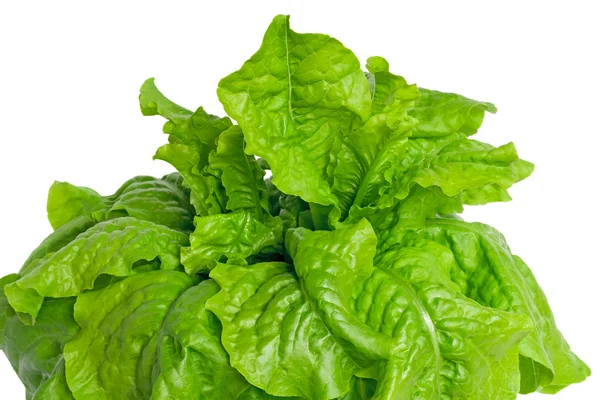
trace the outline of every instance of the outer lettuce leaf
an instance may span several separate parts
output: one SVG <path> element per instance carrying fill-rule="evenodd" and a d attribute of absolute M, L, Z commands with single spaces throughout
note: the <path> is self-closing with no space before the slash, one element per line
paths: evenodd
<path fill-rule="evenodd" d="M 250 383 L 274 395 L 293 395 L 311 399 L 325 399 L 349 392 L 353 373 L 379 381 L 373 399 L 417 398 L 421 399 L 456 398 L 479 400 L 490 394 L 497 400 L 516 398 L 519 381 L 516 345 L 528 332 L 530 324 L 528 317 L 483 307 L 462 295 L 443 270 L 424 253 L 424 257 L 416 258 L 398 249 L 379 258 L 377 269 L 372 264 L 375 247 L 375 234 L 365 220 L 356 225 L 331 232 L 313 232 L 300 228 L 289 232 L 285 245 L 294 261 L 294 273 L 290 265 L 282 263 L 261 263 L 249 267 L 221 264 L 210 273 L 222 290 L 207 302 L 207 308 L 215 313 L 223 324 L 222 342 L 230 355 L 232 365 L 247 377 Z"/>
<path fill-rule="evenodd" d="M 96 224 L 96 221 L 89 217 L 84 215 L 82 215 L 73 219 L 61 226 L 43 240 L 41 244 L 33 251 L 23 265 L 20 272 L 22 274 L 27 273 L 31 264 L 35 261 L 44 257 L 48 254 L 56 252 L 74 240 L 77 236 Z"/>
<path fill-rule="evenodd" d="M 225 78 L 219 83 L 218 96 L 228 114 L 237 121 L 244 133 L 247 143 L 246 152 L 265 158 L 272 170 L 274 184 L 285 193 L 302 197 L 305 201 L 323 204 L 334 204 L 338 201 L 331 191 L 329 176 L 335 163 L 334 156 L 342 138 L 354 128 L 361 125 L 368 117 L 371 108 L 368 82 L 355 55 L 334 38 L 319 34 L 299 34 L 289 29 L 289 17 L 277 16 L 267 30 L 261 48 L 237 71 Z"/>
<path fill-rule="evenodd" d="M 160 115 L 169 120 L 164 126 L 163 131 L 169 135 L 169 140 L 171 144 L 161 147 L 155 155 L 155 159 L 160 159 L 170 163 L 181 173 L 188 185 L 192 190 L 192 202 L 200 215 L 218 214 L 224 210 L 224 204 L 219 200 L 220 184 L 216 178 L 204 172 L 208 162 L 209 153 L 216 149 L 216 140 L 221 133 L 231 127 L 232 123 L 228 118 L 220 118 L 206 113 L 202 107 L 193 112 L 174 103 L 165 97 L 157 88 L 154 83 L 154 79 L 150 78 L 141 86 L 139 99 L 141 111 L 145 115 Z"/>
<path fill-rule="evenodd" d="M 468 136 L 476 133 L 483 121 L 485 112 L 496 113 L 497 109 L 493 104 L 469 99 L 458 94 L 442 92 L 420 88 L 421 96 L 419 100 L 408 114 L 419 121 L 413 132 L 413 137 L 439 137 L 458 132 Z"/>
<path fill-rule="evenodd" d="M 151 222 L 139 220 L 129 217 L 123 217 L 101 223 L 81 234 L 74 240 L 56 252 L 47 254 L 44 258 L 36 260 L 18 280 L 5 286 L 4 290 L 10 304 L 18 313 L 25 323 L 33 325 L 45 297 L 58 298 L 76 296 L 87 290 L 92 289 L 98 277 L 105 275 L 121 277 L 137 274 L 135 267 L 140 260 L 151 261 L 156 258 L 160 259 L 162 270 L 173 270 L 180 266 L 179 257 L 180 247 L 188 244 L 188 238 L 185 234 Z"/>
<path fill-rule="evenodd" d="M 70 298 L 66 299 L 47 299 L 39 311 L 36 326 L 24 325 L 14 312 L 7 320 L 4 332 L 5 344 L 3 350 L 25 387 L 27 399 L 42 400 L 63 400 L 74 399 L 66 383 L 63 356 L 63 349 L 66 343 L 76 335 L 79 329 L 73 318 L 73 307 L 76 299 Z"/>
<path fill-rule="evenodd" d="M 568 385 L 582 381 L 590 375 L 590 369 L 573 353 L 557 327 L 546 297 L 527 266 L 519 257 L 513 256 L 503 236 L 496 230 L 486 225 L 446 219 L 434 219 L 428 221 L 426 227 L 418 231 L 421 235 L 447 247 L 456 261 L 459 272 L 453 275 L 453 280 L 461 286 L 465 294 L 483 305 L 509 311 L 525 313 L 531 318 L 534 324 L 534 330 L 519 345 L 521 368 L 521 393 L 528 393 L 536 390 L 545 393 L 555 393 Z"/>
<path fill-rule="evenodd" d="M 229 365 L 229 358 L 220 341 L 221 325 L 216 316 L 205 309 L 205 302 L 220 290 L 218 286 L 213 280 L 207 280 L 187 290 L 172 304 L 169 314 L 165 317 L 162 328 L 158 335 L 159 350 L 157 363 L 160 367 L 160 373 L 154 381 L 152 399 L 213 399 L 217 400 L 238 398 L 240 392 L 248 390 L 249 386 L 242 376 Z"/>
<path fill-rule="evenodd" d="M 81 327 L 81 333 L 66 346 L 64 354 L 67 372 L 67 380 L 76 398 L 115 399 L 235 399 L 248 388 L 248 384 L 240 374 L 229 366 L 228 357 L 219 340 L 220 325 L 217 319 L 204 309 L 204 302 L 219 289 L 214 282 L 208 281 L 193 287 L 193 280 L 185 274 L 174 271 L 155 271 L 131 277 L 98 291 L 90 292 L 79 296 L 75 308 L 75 319 Z"/>
<path fill-rule="evenodd" d="M 4 292 L 4 286 L 15 281 L 19 279 L 20 276 L 17 274 L 11 274 L 0 278 L 0 350 L 3 350 L 4 344 L 4 331 L 7 320 L 14 314 L 14 310 L 10 306 Z"/>
<path fill-rule="evenodd" d="M 157 223 L 185 232 L 193 230 L 193 218 L 195 213 L 190 204 L 189 191 L 182 186 L 179 174 L 172 174 L 159 179 L 147 176 L 139 176 L 131 179 L 124 183 L 114 195 L 103 197 L 93 190 L 85 187 L 78 187 L 65 182 L 55 182 L 50 189 L 47 206 L 49 219 L 54 229 L 58 229 L 69 222 L 81 217 L 86 217 L 98 222 L 126 216 Z"/>
<path fill-rule="evenodd" d="M 250 383 L 273 395 L 282 396 L 297 396 L 309 399 L 328 399 L 344 395 L 350 390 L 350 381 L 354 373 L 363 369 L 368 364 L 355 347 L 347 345 L 343 339 L 351 332 L 333 331 L 324 322 L 317 305 L 308 298 L 304 284 L 299 280 L 291 265 L 283 263 L 260 263 L 248 267 L 220 263 L 210 274 L 221 287 L 221 291 L 207 302 L 207 308 L 216 314 L 223 324 L 222 341 L 231 358 L 231 365 L 242 373 Z M 339 230 L 329 235 L 344 240 L 347 246 L 337 246 L 344 263 L 371 263 L 374 250 L 373 243 L 361 239 L 361 233 L 348 230 Z"/>

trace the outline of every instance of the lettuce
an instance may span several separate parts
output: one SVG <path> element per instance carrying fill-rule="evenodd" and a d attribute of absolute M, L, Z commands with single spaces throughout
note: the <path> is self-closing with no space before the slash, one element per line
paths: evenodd
<path fill-rule="evenodd" d="M 291 30 L 287 16 L 277 16 L 266 32 L 261 48 L 238 70 L 221 80 L 216 93 L 230 118 L 210 115 L 201 106 L 193 112 L 169 100 L 149 78 L 141 87 L 139 100 L 142 114 L 163 116 L 168 141 L 153 157 L 170 163 L 176 171 L 160 179 L 140 175 L 124 183 L 113 195 L 103 196 L 91 189 L 57 181 L 50 189 L 47 210 L 54 231 L 33 251 L 18 272 L 0 279 L 0 346 L 24 384 L 28 399 L 63 399 L 354 400 L 415 399 L 510 400 L 530 392 L 555 393 L 590 376 L 589 367 L 572 351 L 557 327 L 547 299 L 526 263 L 512 253 L 503 236 L 491 227 L 459 218 L 465 206 L 510 200 L 509 188 L 533 173 L 533 163 L 520 159 L 513 142 L 496 147 L 473 139 L 487 113 L 496 113 L 494 105 L 455 94 L 424 89 L 393 73 L 384 57 L 369 57 L 364 71 L 355 55 L 335 39 L 323 34 L 300 34 Z"/>

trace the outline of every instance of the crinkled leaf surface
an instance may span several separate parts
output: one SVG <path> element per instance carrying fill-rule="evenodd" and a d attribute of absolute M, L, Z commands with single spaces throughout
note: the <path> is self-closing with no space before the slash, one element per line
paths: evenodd
<path fill-rule="evenodd" d="M 206 113 L 202 107 L 193 112 L 173 103 L 158 90 L 152 77 L 142 84 L 139 97 L 141 112 L 145 115 L 160 115 L 168 120 L 164 126 L 163 131 L 168 134 L 170 144 L 162 147 L 157 151 L 155 158 L 168 162 L 174 166 L 181 174 L 192 191 L 192 202 L 200 215 L 206 215 L 220 213 L 224 208 L 223 202 L 219 200 L 220 182 L 204 171 L 208 164 L 209 154 L 217 147 L 217 137 L 232 125 L 231 121 L 227 118 L 220 118 Z"/>
<path fill-rule="evenodd" d="M 1 278 L 0 279 L 0 350 L 2 350 L 4 345 L 4 330 L 7 320 L 14 314 L 14 310 L 10 306 L 4 292 L 4 286 L 15 281 L 19 279 L 20 276 L 17 274 L 10 274 Z"/>
<path fill-rule="evenodd" d="M 343 140 L 341 149 L 337 156 L 338 161 L 334 171 L 334 179 L 333 192 L 339 200 L 339 207 L 342 218 L 346 218 L 351 207 L 361 207 L 376 202 L 398 173 L 403 173 L 403 165 L 399 161 L 406 151 L 407 144 L 414 122 L 413 118 L 407 118 L 407 111 L 421 95 L 415 85 L 409 85 L 405 79 L 389 72 L 387 61 L 379 57 L 371 57 L 366 65 L 370 69 L 369 80 L 372 84 L 372 93 L 371 116 L 365 125 L 346 136 Z"/>
<path fill-rule="evenodd" d="M 263 223 L 252 213 L 245 211 L 239 211 L 234 213 L 216 215 L 196 218 L 196 229 L 190 236 L 190 247 L 181 248 L 181 259 L 186 271 L 190 274 L 210 271 L 218 261 L 233 260 L 244 260 L 263 251 L 280 251 L 283 225 L 280 219 L 270 219 Z"/>
<path fill-rule="evenodd" d="M 147 176 L 139 176 L 131 179 L 124 183 L 114 195 L 103 197 L 93 190 L 88 188 L 75 186 L 65 182 L 55 182 L 50 189 L 47 206 L 49 220 L 56 230 L 71 221 L 83 216 L 90 218 L 98 222 L 125 216 L 153 222 L 186 232 L 192 231 L 194 211 L 190 204 L 189 191 L 182 186 L 179 174 L 172 174 L 160 179 Z"/>
<path fill-rule="evenodd" d="M 288 232 L 286 246 L 294 261 L 294 267 L 281 263 L 256 264 L 249 267 L 221 264 L 210 274 L 221 285 L 221 292 L 207 302 L 207 307 L 219 317 L 223 324 L 223 343 L 231 357 L 231 363 L 253 384 L 272 394 L 302 396 L 309 399 L 331 398 L 349 391 L 352 375 L 356 373 L 379 381 L 374 399 L 418 398 L 437 399 L 445 396 L 476 400 L 492 392 L 499 399 L 515 399 L 519 384 L 517 344 L 528 332 L 530 327 L 529 317 L 485 308 L 460 293 L 459 289 L 425 252 L 423 258 L 413 257 L 410 250 L 396 250 L 379 257 L 377 267 L 372 264 L 375 247 L 375 234 L 365 220 L 354 226 L 330 232 L 311 232 L 303 228 Z"/>
<path fill-rule="evenodd" d="M 81 234 L 69 244 L 54 253 L 50 253 L 30 265 L 26 274 L 16 281 L 7 285 L 4 289 L 10 305 L 18 312 L 26 323 L 33 323 L 45 297 L 59 298 L 79 295 L 86 290 L 92 289 L 97 278 L 102 275 L 121 276 L 129 276 L 137 273 L 134 267 L 139 260 L 151 261 L 156 258 L 160 259 L 162 269 L 173 270 L 180 266 L 179 257 L 180 247 L 188 244 L 188 237 L 184 234 L 161 225 L 128 217 L 111 220 L 98 224 Z"/>
<path fill-rule="evenodd" d="M 333 150 L 339 146 L 342 138 L 368 118 L 371 107 L 368 82 L 355 55 L 338 41 L 326 35 L 316 34 L 299 34 L 289 29 L 289 17 L 277 16 L 266 32 L 261 48 L 237 71 L 219 82 L 218 96 L 228 114 L 237 121 L 244 133 L 247 143 L 246 152 L 263 157 L 272 168 L 274 183 L 285 193 L 302 197 L 306 201 L 324 204 L 334 204 L 338 202 L 332 194 L 328 174 L 335 162 Z"/>
<path fill-rule="evenodd" d="M 521 356 L 521 392 L 526 393 L 538 390 L 547 393 L 554 393 L 571 384 L 583 381 L 590 373 L 589 368 L 573 353 L 557 327 L 546 297 L 527 266 L 519 257 L 513 256 L 503 236 L 496 230 L 486 225 L 446 219 L 434 219 L 428 221 L 426 227 L 418 231 L 424 237 L 442 244 L 450 250 L 457 267 L 453 279 L 462 289 L 465 294 L 482 304 L 493 308 L 528 314 L 534 324 L 534 330 L 518 345 Z"/>
<path fill-rule="evenodd" d="M 419 121 L 414 129 L 413 136 L 418 137 L 436 137 L 445 136 L 452 133 L 462 133 L 468 136 L 476 133 L 483 121 L 485 112 L 496 113 L 497 109 L 493 104 L 470 99 L 460 95 L 452 93 L 447 93 L 420 88 L 421 95 L 419 100 L 408 114 Z"/>
<path fill-rule="evenodd" d="M 67 299 L 49 299 L 44 302 L 40 310 L 35 326 L 25 325 L 14 312 L 6 321 L 4 332 L 5 344 L 3 350 L 25 387 L 27 399 L 42 400 L 67 400 L 73 398 L 70 390 L 66 383 L 63 356 L 64 345 L 77 334 L 79 329 L 73 318 L 74 297 Z"/>
<path fill-rule="evenodd" d="M 134 276 L 97 291 L 87 293 L 79 296 L 75 308 L 75 319 L 81 326 L 81 333 L 66 346 L 65 353 L 68 382 L 76 398 L 113 399 L 237 399 L 249 386 L 242 376 L 229 365 L 228 356 L 220 342 L 221 325 L 214 315 L 204 309 L 205 301 L 218 291 L 218 286 L 212 281 L 205 281 L 197 285 L 184 273 L 173 271 L 155 271 Z"/>
<path fill-rule="evenodd" d="M 254 157 L 247 155 L 244 151 L 244 136 L 239 126 L 233 126 L 219 136 L 217 149 L 210 154 L 209 159 L 210 171 L 220 178 L 227 194 L 227 210 L 232 211 L 244 210 L 250 212 L 260 219 L 263 219 L 263 215 L 268 212 L 268 196 L 264 178 L 264 172 L 260 167 Z"/>

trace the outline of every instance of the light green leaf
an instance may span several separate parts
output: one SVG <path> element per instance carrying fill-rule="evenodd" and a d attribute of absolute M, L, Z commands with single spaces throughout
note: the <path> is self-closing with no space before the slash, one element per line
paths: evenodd
<path fill-rule="evenodd" d="M 152 77 L 144 82 L 140 90 L 139 102 L 142 113 L 146 116 L 159 115 L 167 119 L 163 131 L 176 139 L 176 142 L 189 146 L 199 154 L 200 162 L 206 166 L 209 153 L 216 147 L 216 140 L 219 134 L 229 128 L 232 124 L 229 118 L 222 118 L 206 113 L 202 107 L 193 112 L 172 102 L 161 93 L 156 86 Z"/>
<path fill-rule="evenodd" d="M 239 211 L 234 213 L 222 214 L 196 218 L 196 229 L 190 236 L 190 247 L 181 248 L 181 259 L 186 271 L 191 275 L 210 271 L 219 261 L 232 260 L 244 260 L 263 251 L 272 252 L 281 252 L 282 233 L 283 227 L 280 218 L 267 219 L 263 224 L 253 213 L 245 211 Z"/>
<path fill-rule="evenodd" d="M 419 91 L 415 85 L 408 85 L 405 79 L 388 71 L 387 61 L 380 57 L 371 57 L 367 65 L 371 72 L 368 76 L 372 84 L 372 102 L 371 117 L 364 126 L 354 131 L 344 138 L 341 149 L 337 156 L 338 161 L 334 173 L 333 192 L 339 200 L 339 212 L 342 219 L 346 218 L 352 207 L 359 209 L 376 202 L 391 184 L 392 180 L 404 171 L 403 164 L 399 161 L 404 155 L 414 122 L 412 118 L 407 118 L 407 111 L 419 97 Z M 388 207 L 393 204 L 391 198 L 388 204 L 380 204 L 379 207 Z"/>
<path fill-rule="evenodd" d="M 56 230 L 71 221 L 83 216 L 99 222 L 125 216 L 153 222 L 186 232 L 192 231 L 193 225 L 193 217 L 195 213 L 190 205 L 189 192 L 181 184 L 178 174 L 172 174 L 159 179 L 147 176 L 139 176 L 131 179 L 124 183 L 114 195 L 105 197 L 88 188 L 75 186 L 65 182 L 55 182 L 50 189 L 47 206 L 49 220 Z"/>
<path fill-rule="evenodd" d="M 438 185 L 446 196 L 452 197 L 466 191 L 462 199 L 468 204 L 483 204 L 489 199 L 493 201 L 506 199 L 508 195 L 506 191 L 509 187 L 530 175 L 534 169 L 532 164 L 519 158 L 515 148 L 512 143 L 495 148 L 490 145 L 457 136 L 455 141 L 449 136 L 442 139 L 416 139 L 410 140 L 405 172 L 392 183 L 391 188 L 381 199 L 385 202 L 387 197 L 394 197 L 400 199 L 407 197 L 413 185 L 417 184 L 426 188 Z M 484 194 L 477 193 L 481 188 L 485 188 Z"/>
<path fill-rule="evenodd" d="M 451 250 L 462 273 L 454 275 L 453 279 L 462 287 L 465 294 L 481 304 L 499 309 L 528 314 L 534 324 L 533 332 L 523 340 L 519 346 L 521 369 L 521 393 L 528 393 L 536 390 L 546 393 L 554 393 L 571 384 L 580 382 L 590 375 L 590 369 L 573 353 L 557 327 L 546 297 L 527 266 L 519 257 L 513 256 L 503 236 L 496 230 L 486 225 L 446 219 L 434 219 L 428 221 L 426 227 L 419 231 L 421 235 L 442 244 Z"/>
<path fill-rule="evenodd" d="M 213 280 L 207 280 L 185 291 L 172 305 L 169 313 L 164 319 L 163 326 L 158 335 L 160 346 L 157 363 L 161 372 L 154 381 L 152 400 L 174 399 L 181 400 L 212 399 L 217 400 L 238 399 L 241 392 L 248 390 L 249 385 L 242 376 L 229 365 L 229 358 L 220 341 L 221 325 L 216 316 L 205 309 L 205 302 L 220 290 L 218 286 Z"/>
<path fill-rule="evenodd" d="M 201 172 L 199 165 L 201 165 L 199 155 L 192 147 L 177 143 L 165 145 L 159 148 L 154 156 L 154 159 L 159 159 L 167 162 L 177 169 L 184 178 L 186 183 L 191 188 L 191 196 L 190 200 L 197 212 L 203 216 L 222 213 L 225 209 L 225 202 L 221 194 L 224 190 L 216 177 Z M 202 168 L 207 167 L 204 164 Z"/>
<path fill-rule="evenodd" d="M 49 254 L 57 251 L 68 244 L 78 236 L 97 223 L 90 217 L 82 215 L 73 219 L 61 226 L 43 240 L 41 244 L 33 251 L 23 265 L 20 271 L 21 274 L 27 274 L 31 264 Z"/>
<path fill-rule="evenodd" d="M 158 334 L 174 301 L 192 286 L 193 282 L 185 273 L 158 271 L 138 275 L 116 283 L 101 290 L 80 295 L 75 306 L 75 320 L 82 328 L 78 336 L 66 345 L 64 353 L 67 381 L 75 397 L 84 399 L 149 399 L 152 392 L 152 378 L 158 351 Z"/>
<path fill-rule="evenodd" d="M 209 155 L 209 171 L 214 173 L 221 180 L 226 192 L 228 200 L 226 206 L 228 210 L 233 211 L 245 210 L 255 215 L 259 220 L 263 220 L 263 214 L 268 211 L 268 195 L 264 180 L 264 172 L 258 164 L 255 158 L 244 153 L 244 136 L 239 126 L 233 126 L 221 134 L 218 139 L 217 149 Z"/>
<path fill-rule="evenodd" d="M 67 380 L 76 398 L 112 399 L 178 399 L 235 400 L 249 386 L 242 376 L 229 365 L 228 355 L 220 344 L 221 325 L 215 316 L 204 308 L 205 301 L 218 291 L 218 286 L 212 281 L 205 281 L 194 287 L 192 278 L 183 273 L 172 271 L 156 271 L 137 275 L 116 283 L 101 290 L 79 295 L 75 308 L 75 319 L 81 327 L 81 333 L 67 345 L 64 352 L 67 369 Z"/>
<path fill-rule="evenodd" d="M 180 266 L 179 257 L 180 247 L 188 244 L 188 236 L 182 233 L 157 224 L 128 217 L 124 217 L 100 223 L 89 229 L 67 245 L 54 253 L 50 253 L 30 265 L 26 274 L 16 281 L 5 286 L 4 290 L 10 304 L 27 324 L 33 324 L 43 301 L 44 297 L 60 298 L 79 295 L 86 290 L 92 289 L 97 278 L 102 275 L 121 276 L 129 276 L 138 273 L 135 269 L 136 263 L 141 260 L 151 261 L 156 258 L 160 259 L 162 270 L 173 270 Z"/>
<path fill-rule="evenodd" d="M 7 319 L 4 332 L 5 344 L 3 350 L 11 364 L 26 388 L 26 398 L 36 400 L 64 400 L 73 399 L 71 392 L 66 384 L 63 357 L 63 349 L 66 343 L 76 335 L 79 329 L 73 318 L 73 307 L 75 299 L 69 298 L 67 299 L 49 299 L 44 302 L 40 310 L 35 326 L 24 325 L 15 313 Z"/>
<path fill-rule="evenodd" d="M 221 287 L 221 291 L 207 302 L 207 308 L 216 314 L 223 324 L 222 341 L 231 358 L 231 365 L 242 373 L 250 383 L 273 395 L 282 396 L 297 396 L 309 399 L 329 399 L 343 395 L 350 390 L 350 383 L 353 373 L 364 368 L 364 359 L 357 355 L 356 360 L 350 355 L 358 351 L 343 340 L 355 332 L 332 331 L 328 326 L 319 304 L 308 297 L 307 288 L 294 272 L 293 266 L 283 263 L 260 263 L 248 267 L 220 263 L 210 274 Z M 340 262 L 360 263 L 372 259 L 374 247 L 368 242 L 360 241 L 361 231 L 340 230 L 326 233 L 327 243 L 342 253 Z M 334 245 L 330 239 L 339 240 Z M 338 245 L 343 240 L 346 246 Z"/>
<path fill-rule="evenodd" d="M 374 267 L 375 234 L 364 219 L 356 225 L 331 232 L 296 229 L 287 233 L 286 246 L 294 262 L 294 267 L 281 263 L 256 264 L 249 267 L 220 264 L 210 275 L 221 285 L 221 292 L 207 302 L 207 308 L 217 314 L 223 325 L 223 344 L 230 355 L 232 365 L 246 376 L 250 383 L 274 395 L 295 395 L 310 399 L 324 399 L 342 395 L 349 392 L 353 373 L 361 373 L 362 377 L 379 380 L 373 399 L 417 398 L 421 399 L 458 398 L 478 400 L 490 394 L 495 400 L 515 399 L 519 384 L 517 344 L 530 330 L 530 322 L 527 316 L 499 311 L 484 307 L 462 295 L 434 254 L 419 247 L 399 248 L 378 257 Z"/>
<path fill-rule="evenodd" d="M 328 174 L 332 172 L 335 161 L 334 156 L 342 138 L 353 129 L 361 125 L 368 118 L 371 107 L 368 82 L 355 55 L 335 39 L 323 34 L 299 34 L 289 29 L 289 17 L 277 16 L 267 30 L 261 48 L 237 71 L 219 82 L 218 96 L 228 114 L 237 121 L 244 133 L 247 143 L 246 152 L 264 158 L 272 169 L 274 182 L 283 192 L 301 197 L 306 201 L 324 204 L 334 204 L 338 201 L 332 194 Z"/>
<path fill-rule="evenodd" d="M 476 133 L 483 121 L 485 112 L 495 113 L 497 110 L 493 104 L 469 99 L 458 94 L 442 92 L 420 88 L 421 98 L 410 111 L 409 115 L 415 118 L 419 121 L 413 132 L 413 137 L 439 137 L 459 132 L 468 136 Z"/>
<path fill-rule="evenodd" d="M 160 115 L 168 120 L 162 130 L 169 135 L 170 145 L 163 146 L 157 152 L 155 158 L 171 163 L 182 175 L 192 190 L 192 201 L 197 211 L 201 215 L 217 214 L 223 211 L 224 202 L 215 202 L 215 196 L 219 198 L 220 183 L 204 171 L 208 164 L 208 156 L 217 146 L 217 139 L 220 134 L 232 126 L 230 118 L 220 118 L 206 113 L 202 107 L 193 112 L 174 103 L 165 97 L 158 89 L 154 83 L 154 79 L 150 78 L 144 82 L 140 90 L 139 102 L 143 115 Z"/>

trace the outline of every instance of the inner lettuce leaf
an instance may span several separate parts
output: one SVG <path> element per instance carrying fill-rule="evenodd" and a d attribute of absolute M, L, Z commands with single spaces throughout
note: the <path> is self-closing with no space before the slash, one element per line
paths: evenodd
<path fill-rule="evenodd" d="M 267 256 L 271 254 L 281 253 L 283 238 L 283 222 L 281 218 L 270 214 L 269 195 L 264 178 L 265 172 L 258 164 L 255 158 L 247 155 L 244 151 L 244 136 L 238 126 L 233 126 L 219 136 L 217 147 L 209 156 L 209 164 L 207 171 L 213 174 L 222 182 L 227 200 L 225 207 L 228 213 L 195 217 L 195 231 L 190 235 L 190 247 L 182 249 L 182 262 L 189 274 L 206 273 L 220 261 L 232 260 L 245 261 L 250 258 Z"/>
<path fill-rule="evenodd" d="M 230 118 L 220 118 L 206 113 L 202 107 L 193 112 L 182 107 L 172 102 L 160 92 L 151 78 L 144 82 L 140 90 L 139 100 L 142 113 L 147 116 L 160 115 L 168 120 L 162 130 L 169 135 L 169 144 L 159 148 L 154 158 L 162 160 L 171 164 L 181 173 L 191 190 L 192 202 L 198 214 L 203 215 L 217 214 L 224 210 L 224 202 L 220 195 L 222 191 L 219 180 L 204 171 L 208 164 L 209 153 L 216 149 L 216 141 L 218 136 L 232 125 Z"/>

